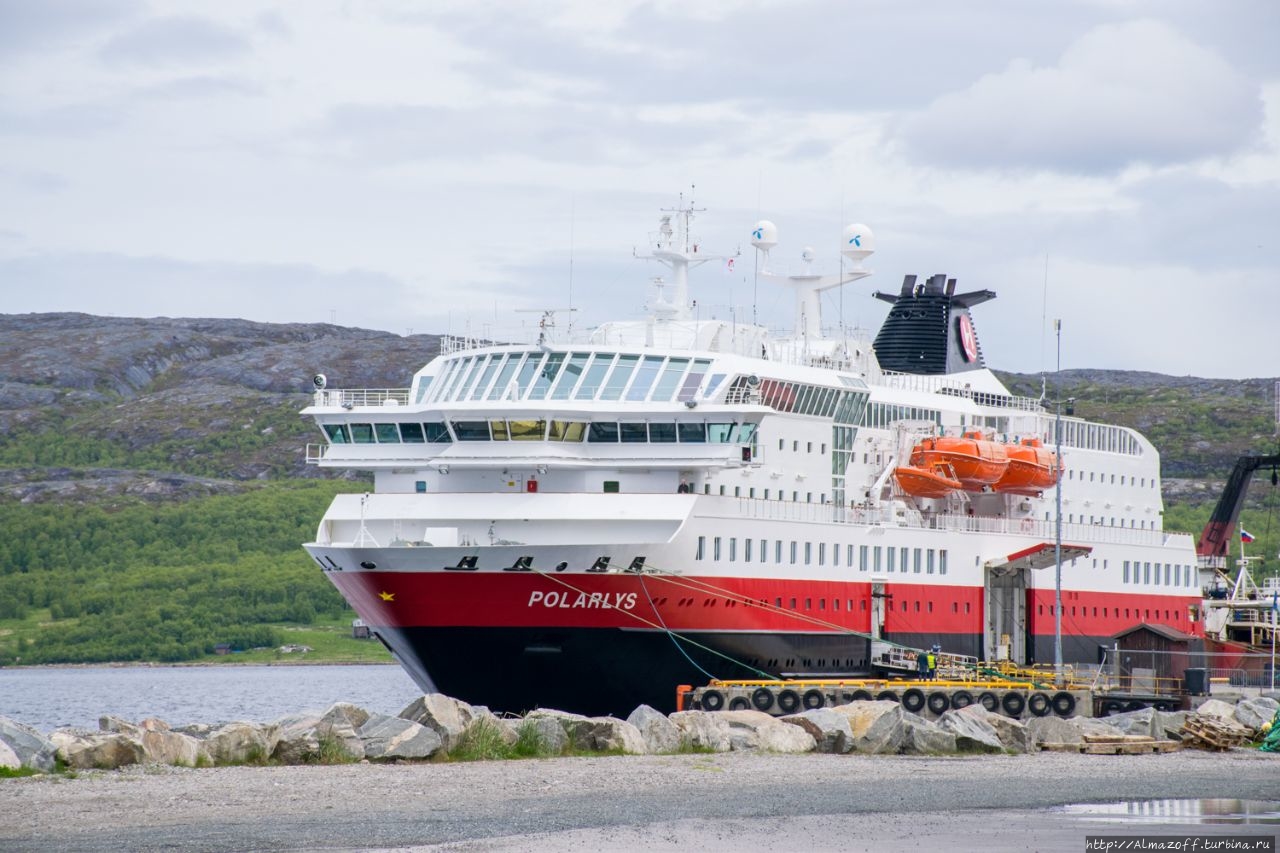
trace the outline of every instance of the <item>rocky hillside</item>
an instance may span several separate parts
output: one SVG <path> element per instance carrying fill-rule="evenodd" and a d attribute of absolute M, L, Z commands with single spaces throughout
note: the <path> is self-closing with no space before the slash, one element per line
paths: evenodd
<path fill-rule="evenodd" d="M 156 498 L 194 496 L 234 490 L 251 480 L 322 476 L 304 463 L 304 446 L 320 437 L 297 412 L 306 404 L 312 374 L 324 371 L 333 387 L 406 387 L 415 371 L 439 351 L 437 335 L 405 336 L 325 324 L 267 324 L 239 320 L 99 317 L 81 314 L 0 315 L 0 498 L 43 502 L 119 494 Z M 1218 484 L 1240 454 L 1275 449 L 1272 393 L 1274 379 L 1217 380 L 1120 371 L 1063 371 L 1061 397 L 1074 397 L 1078 416 L 1136 427 L 1161 449 L 1168 497 L 1196 502 L 1216 498 Z M 1016 393 L 1039 397 L 1042 383 L 1038 375 L 1001 374 Z"/>
<path fill-rule="evenodd" d="M 431 335 L 404 336 L 323 324 L 265 324 L 238 320 L 98 317 L 80 314 L 0 315 L 0 496 L 29 500 L 121 493 L 149 496 L 184 496 L 234 489 L 237 482 L 258 479 L 318 476 L 304 461 L 304 443 L 317 440 L 313 427 L 296 413 L 307 403 L 313 373 L 324 372 L 337 387 L 406 387 L 415 371 L 438 352 L 439 338 Z"/>

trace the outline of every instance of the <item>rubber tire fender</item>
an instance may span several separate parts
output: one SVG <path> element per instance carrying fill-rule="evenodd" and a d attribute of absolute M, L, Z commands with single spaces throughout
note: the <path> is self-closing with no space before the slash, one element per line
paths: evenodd
<path fill-rule="evenodd" d="M 902 695 L 901 702 L 903 709 L 912 713 L 918 713 L 925 707 L 926 701 L 925 694 L 920 688 L 908 688 Z"/>
<path fill-rule="evenodd" d="M 703 692 L 700 698 L 700 705 L 702 710 L 709 711 L 718 711 L 723 709 L 725 704 L 725 697 L 719 690 L 711 689 Z"/>
<path fill-rule="evenodd" d="M 851 702 L 862 701 L 873 701 L 875 697 L 873 695 L 870 691 L 863 689 L 853 691 L 851 700 Z"/>
<path fill-rule="evenodd" d="M 755 689 L 751 695 L 751 703 L 755 709 L 763 712 L 767 712 L 772 709 L 775 699 L 773 692 L 768 687 L 760 686 Z"/>
<path fill-rule="evenodd" d="M 945 693 L 940 691 L 936 691 L 929 694 L 927 702 L 928 709 L 936 715 L 940 716 L 950 708 L 951 700 L 949 696 Z"/>
<path fill-rule="evenodd" d="M 1027 704 L 1028 711 L 1035 717 L 1043 717 L 1049 714 L 1051 709 L 1051 704 L 1050 697 L 1044 693 L 1038 691 L 1033 693 L 1028 697 Z"/>
<path fill-rule="evenodd" d="M 794 690 L 789 688 L 779 692 L 777 696 L 777 708 L 784 714 L 791 714 L 798 710 L 801 703 L 800 695 Z"/>
<path fill-rule="evenodd" d="M 878 701 L 886 701 L 899 702 L 899 696 L 895 691 L 889 690 L 884 690 L 876 695 L 875 699 Z"/>
<path fill-rule="evenodd" d="M 815 710 L 825 707 L 827 703 L 826 696 L 822 691 L 816 688 L 812 688 L 805 691 L 801 699 L 801 705 L 806 710 Z"/>
<path fill-rule="evenodd" d="M 1000 700 L 996 693 L 989 691 L 983 691 L 977 698 L 978 704 L 982 705 L 988 712 L 995 713 L 999 712 L 1001 705 Z"/>
<path fill-rule="evenodd" d="M 1102 717 L 1107 717 L 1122 712 L 1123 708 L 1123 703 L 1113 699 L 1109 699 L 1102 702 L 1100 711 Z"/>
<path fill-rule="evenodd" d="M 972 694 L 965 690 L 960 690 L 952 694 L 950 704 L 951 708 L 957 710 L 970 706 L 974 703 L 974 698 Z"/>
<path fill-rule="evenodd" d="M 750 703 L 746 696 L 734 696 L 729 703 L 729 710 L 733 711 L 748 710 L 750 709 Z"/>
<path fill-rule="evenodd" d="M 1076 708 L 1076 700 L 1073 695 L 1065 691 L 1061 691 L 1053 695 L 1051 701 L 1051 705 L 1054 712 L 1057 716 L 1064 718 L 1070 717 Z"/>
<path fill-rule="evenodd" d="M 1001 700 L 1001 707 L 1005 715 L 1016 718 L 1021 715 L 1026 706 L 1026 701 L 1022 693 L 1011 691 L 1004 694 Z"/>

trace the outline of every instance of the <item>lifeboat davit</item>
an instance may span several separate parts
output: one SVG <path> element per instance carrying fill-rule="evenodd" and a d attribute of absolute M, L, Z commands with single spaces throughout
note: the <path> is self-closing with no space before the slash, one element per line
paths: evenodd
<path fill-rule="evenodd" d="M 939 465 L 931 468 L 924 468 L 909 466 L 895 468 L 895 477 L 900 487 L 905 493 L 914 497 L 941 498 L 952 492 L 963 488 L 962 484 L 946 466 Z"/>
<path fill-rule="evenodd" d="M 931 470 L 940 465 L 949 466 L 965 490 L 978 491 L 999 481 L 1009 465 L 1009 458 L 1004 444 L 983 439 L 978 431 L 970 431 L 959 437 L 933 437 L 922 440 L 912 451 L 911 466 Z"/>
<path fill-rule="evenodd" d="M 994 485 L 995 491 L 1032 495 L 1037 494 L 1057 484 L 1061 469 L 1056 454 L 1044 447 L 1038 438 L 1025 438 L 1021 443 L 1006 445 L 1006 451 L 1009 462 L 1004 474 Z"/>

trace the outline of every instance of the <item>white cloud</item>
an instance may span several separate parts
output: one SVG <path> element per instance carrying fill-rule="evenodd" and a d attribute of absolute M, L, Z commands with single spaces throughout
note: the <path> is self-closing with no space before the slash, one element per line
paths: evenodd
<path fill-rule="evenodd" d="M 1262 115 L 1258 86 L 1232 68 L 1224 59 L 1156 20 L 1100 25 L 1071 45 L 1055 67 L 1037 67 L 1019 58 L 1001 73 L 984 76 L 967 89 L 941 96 L 923 110 L 903 118 L 895 134 L 906 154 L 921 161 L 955 168 L 1046 169 L 1067 172 L 1112 172 L 1136 163 L 1165 164 L 1232 152 L 1247 144 L 1257 132 Z"/>
<path fill-rule="evenodd" d="M 108 64 L 155 66 L 196 64 L 226 60 L 248 53 L 250 48 L 248 40 L 236 29 L 210 20 L 191 16 L 175 16 L 153 19 L 108 40 L 98 54 Z"/>

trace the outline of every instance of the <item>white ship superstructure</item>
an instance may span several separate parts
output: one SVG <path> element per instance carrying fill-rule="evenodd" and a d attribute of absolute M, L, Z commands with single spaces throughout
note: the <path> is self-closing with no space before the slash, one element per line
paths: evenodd
<path fill-rule="evenodd" d="M 852 675 L 869 671 L 873 640 L 1023 662 L 1053 660 L 1055 503 L 1053 480 L 1062 485 L 1062 628 L 1066 660 L 1092 661 L 1111 635 L 1142 621 L 1197 633 L 1191 608 L 1200 600 L 1192 537 L 1163 531 L 1158 453 L 1143 436 L 1127 428 L 1063 417 L 1059 462 L 1054 415 L 1037 400 L 1012 395 L 985 365 L 968 308 L 995 296 L 988 291 L 956 294 L 954 279 L 906 277 L 898 293 L 875 295 L 894 304 L 875 341 L 823 333 L 820 293 L 871 274 L 861 266 L 875 246 L 869 228 L 852 224 L 841 237 L 851 272 L 817 274 L 811 249 L 793 274 L 769 273 L 776 229 L 760 222 L 751 236 L 764 261 L 763 280 L 794 290 L 796 333 L 779 339 L 763 326 L 699 318 L 691 308 L 689 270 L 711 259 L 691 233 L 694 209 L 684 205 L 663 215 L 649 255 L 671 271 L 646 320 L 603 324 L 581 342 L 558 340 L 549 314 L 537 340 L 518 345 L 449 338 L 406 390 L 318 389 L 305 414 L 314 417 L 327 441 L 307 450 L 315 465 L 373 471 L 375 491 L 337 497 L 306 550 L 420 684 L 506 711 L 541 705 L 625 713 L 637 704 L 670 705 L 675 684 L 724 677 Z M 964 472 L 974 459 L 994 465 L 991 475 Z"/>

